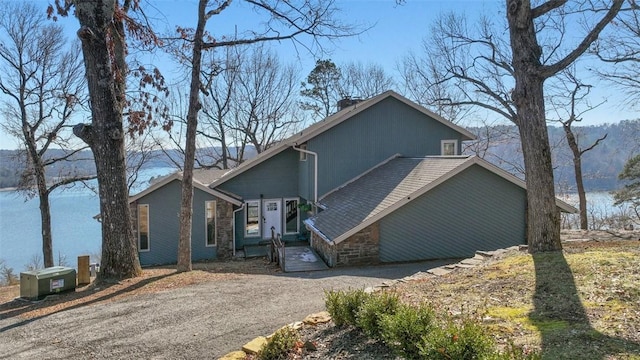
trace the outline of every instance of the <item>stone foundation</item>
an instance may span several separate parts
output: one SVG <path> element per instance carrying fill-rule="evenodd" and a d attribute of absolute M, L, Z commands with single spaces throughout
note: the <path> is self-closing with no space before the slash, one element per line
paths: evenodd
<path fill-rule="evenodd" d="M 336 245 L 332 245 L 313 232 L 312 231 L 311 244 L 314 249 L 323 259 L 329 267 L 349 266 L 368 265 L 380 263 L 379 256 L 379 224 L 375 223 L 362 230 Z"/>
<path fill-rule="evenodd" d="M 233 205 L 230 203 L 221 199 L 217 199 L 216 204 L 216 214 L 217 218 L 216 222 L 217 226 L 217 259 L 230 259 L 233 254 Z"/>

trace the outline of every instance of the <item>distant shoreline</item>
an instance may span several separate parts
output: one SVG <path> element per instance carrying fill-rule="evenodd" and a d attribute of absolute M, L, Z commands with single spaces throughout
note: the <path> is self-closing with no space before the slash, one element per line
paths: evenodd
<path fill-rule="evenodd" d="M 4 188 L 0 188 L 0 192 L 2 192 L 15 191 L 19 189 L 16 187 L 8 187 Z"/>

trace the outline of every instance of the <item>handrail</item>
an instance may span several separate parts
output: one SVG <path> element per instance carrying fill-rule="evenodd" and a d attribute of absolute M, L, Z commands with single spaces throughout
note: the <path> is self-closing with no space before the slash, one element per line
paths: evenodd
<path fill-rule="evenodd" d="M 281 268 L 284 273 L 285 269 L 285 245 L 281 238 L 281 234 L 272 235 L 271 243 L 271 261 L 275 261 Z M 273 227 L 272 229 L 272 234 L 273 234 Z"/>

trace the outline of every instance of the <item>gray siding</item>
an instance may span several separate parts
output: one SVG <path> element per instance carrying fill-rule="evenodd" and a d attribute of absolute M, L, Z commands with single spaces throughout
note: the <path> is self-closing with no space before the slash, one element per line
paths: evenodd
<path fill-rule="evenodd" d="M 239 175 L 220 185 L 219 188 L 241 196 L 244 200 L 259 199 L 261 196 L 266 199 L 271 198 L 294 197 L 298 196 L 298 166 L 299 158 L 298 152 L 292 149 L 288 149 L 259 164 Z"/>
<path fill-rule="evenodd" d="M 319 197 L 397 153 L 409 157 L 413 156 L 440 155 L 442 139 L 457 139 L 459 148 L 461 143 L 461 135 L 452 129 L 393 98 L 387 98 L 369 109 L 326 131 L 308 142 L 308 149 L 318 153 Z M 306 168 L 299 176 L 300 183 L 313 181 L 312 157 L 308 157 Z M 306 188 L 300 186 L 300 196 L 309 199 L 313 199 L 313 186 Z"/>
<path fill-rule="evenodd" d="M 179 221 L 181 186 L 180 181 L 176 180 L 137 200 L 137 204 L 149 204 L 149 231 L 150 251 L 140 252 L 139 257 L 142 265 L 171 264 L 177 262 L 177 256 L 179 233 Z M 194 203 L 192 230 L 192 261 L 216 258 L 216 247 L 205 247 L 205 201 L 216 200 L 215 197 L 198 189 L 194 189 L 193 205 Z"/>
<path fill-rule="evenodd" d="M 260 199 L 298 197 L 298 173 L 299 153 L 292 149 L 288 149 L 259 164 L 219 186 L 220 189 L 227 191 L 240 196 L 245 200 L 260 200 Z M 237 213 L 235 220 L 236 249 L 240 249 L 246 245 L 256 244 L 263 239 L 259 237 L 253 237 L 245 238 L 244 219 L 246 209 Z"/>
<path fill-rule="evenodd" d="M 491 250 L 526 243 L 525 228 L 526 191 L 477 165 L 474 165 L 384 218 L 380 222 L 380 260 L 386 262 L 463 257 L 472 256 L 476 250 Z"/>

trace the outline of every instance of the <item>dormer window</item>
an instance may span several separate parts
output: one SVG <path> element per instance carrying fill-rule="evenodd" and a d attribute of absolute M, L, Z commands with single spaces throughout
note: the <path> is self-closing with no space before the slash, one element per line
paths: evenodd
<path fill-rule="evenodd" d="M 458 147 L 458 141 L 456 140 L 442 140 L 441 143 L 441 155 L 444 156 L 453 156 L 458 155 L 457 151 Z"/>

